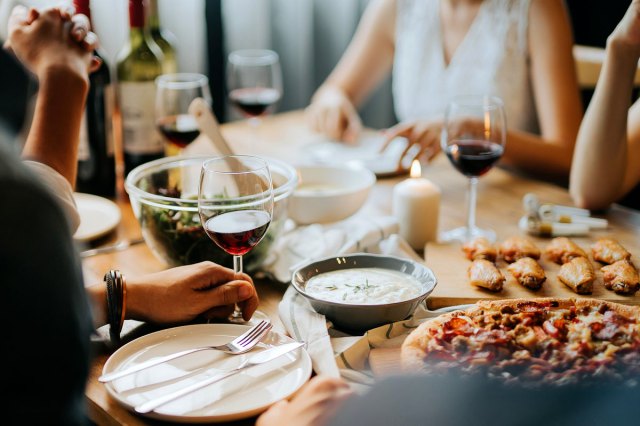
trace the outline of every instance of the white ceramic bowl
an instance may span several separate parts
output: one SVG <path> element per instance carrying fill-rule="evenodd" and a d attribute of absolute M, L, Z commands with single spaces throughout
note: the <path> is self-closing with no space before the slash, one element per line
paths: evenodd
<path fill-rule="evenodd" d="M 289 216 L 299 224 L 326 223 L 342 220 L 354 214 L 363 206 L 376 180 L 375 174 L 364 167 L 345 166 L 302 166 L 297 168 L 299 179 L 298 185 L 290 199 L 288 210 Z"/>

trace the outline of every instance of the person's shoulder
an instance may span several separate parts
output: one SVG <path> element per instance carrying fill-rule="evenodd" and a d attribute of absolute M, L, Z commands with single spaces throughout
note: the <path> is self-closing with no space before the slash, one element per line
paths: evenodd
<path fill-rule="evenodd" d="M 49 217 L 59 214 L 64 216 L 54 196 L 47 189 L 32 173 L 22 162 L 22 160 L 10 149 L 6 143 L 6 138 L 0 137 L 0 202 L 4 205 L 20 206 L 20 209 L 7 209 L 8 212 L 23 210 L 28 206 L 41 206 L 32 214 L 45 214 Z"/>

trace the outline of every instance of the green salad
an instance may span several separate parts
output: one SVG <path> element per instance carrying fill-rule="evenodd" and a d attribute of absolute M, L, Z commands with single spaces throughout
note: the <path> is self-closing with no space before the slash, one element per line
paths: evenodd
<path fill-rule="evenodd" d="M 233 268 L 233 257 L 222 250 L 207 236 L 201 224 L 198 212 L 193 210 L 193 203 L 168 203 L 166 208 L 149 205 L 143 202 L 140 206 L 140 221 L 145 239 L 155 253 L 160 255 L 166 262 L 173 266 L 185 265 L 205 261 L 211 261 L 227 267 Z M 244 269 L 248 271 L 255 270 L 263 263 L 274 240 L 282 225 L 279 220 L 273 220 L 263 240 L 244 256 Z M 168 190 L 159 189 L 152 193 L 175 198 L 181 198 L 181 191 L 175 187 Z M 175 209 L 175 205 L 190 208 L 189 212 Z M 278 217 L 274 206 L 274 218 Z"/>

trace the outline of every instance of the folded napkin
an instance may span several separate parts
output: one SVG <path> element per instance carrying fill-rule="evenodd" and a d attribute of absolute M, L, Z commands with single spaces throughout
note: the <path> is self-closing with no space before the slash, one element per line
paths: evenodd
<path fill-rule="evenodd" d="M 375 246 L 386 239 L 391 235 L 398 232 L 397 218 L 391 216 L 371 217 L 357 215 L 347 220 L 328 225 L 321 225 L 317 224 L 296 228 L 285 232 L 283 236 L 278 239 L 262 268 L 263 272 L 281 282 L 289 282 L 293 271 L 304 264 L 312 260 L 335 255 L 375 250 Z"/>
<path fill-rule="evenodd" d="M 279 305 L 279 314 L 286 330 L 296 340 L 308 342 L 308 350 L 316 373 L 336 377 L 340 376 L 352 382 L 366 385 L 371 384 L 371 379 L 364 371 L 363 365 L 351 365 L 345 359 L 338 364 L 336 361 L 344 352 L 362 342 L 363 336 L 350 336 L 333 329 L 324 316 L 315 312 L 307 300 L 296 291 L 293 287 L 289 287 Z M 424 260 L 415 253 L 408 243 L 396 234 L 388 233 L 397 230 L 397 222 L 392 218 L 376 218 L 367 223 L 362 221 L 348 221 L 337 226 L 324 227 L 315 225 L 299 230 L 300 235 L 314 235 L 318 238 L 326 237 L 316 247 L 323 247 L 319 257 L 355 252 L 364 252 L 384 254 L 407 258 L 420 262 Z M 284 273 L 285 265 L 290 265 L 294 259 L 306 256 L 306 253 L 299 256 L 288 256 L 289 261 L 280 265 L 280 272 Z M 337 238 L 336 232 L 342 233 L 342 239 Z"/>

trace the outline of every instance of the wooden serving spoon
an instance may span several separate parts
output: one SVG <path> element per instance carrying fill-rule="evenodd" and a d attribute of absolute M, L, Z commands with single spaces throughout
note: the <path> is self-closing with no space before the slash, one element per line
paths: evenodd
<path fill-rule="evenodd" d="M 195 117 L 201 132 L 205 134 L 213 143 L 221 155 L 233 155 L 234 153 L 229 145 L 222 135 L 220 131 L 219 123 L 208 104 L 203 98 L 198 97 L 193 100 L 190 105 L 188 111 L 191 115 Z"/>

